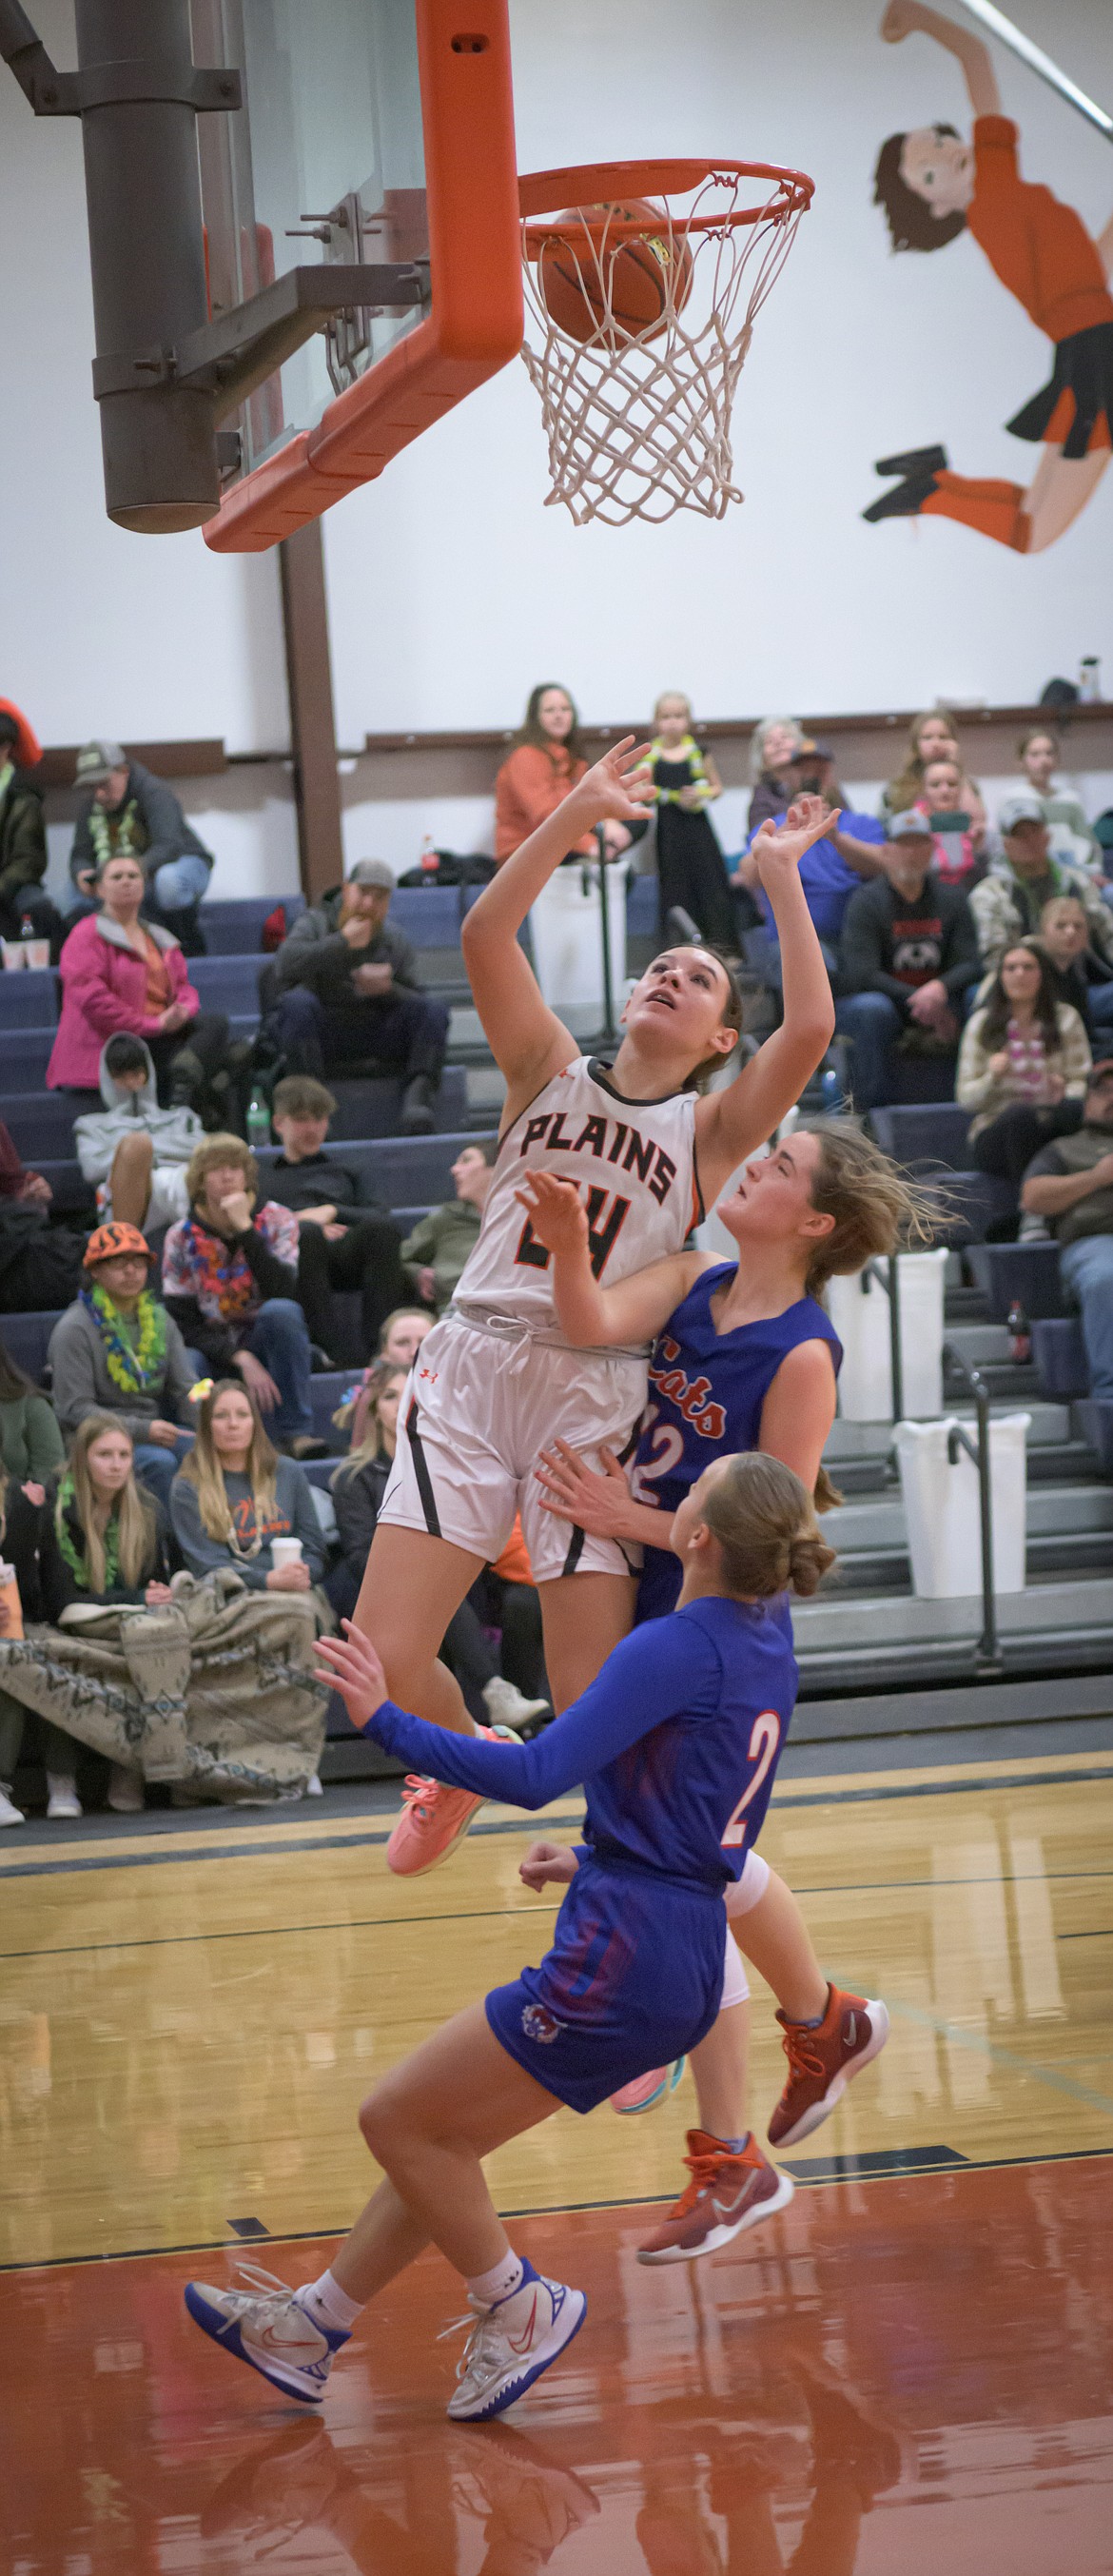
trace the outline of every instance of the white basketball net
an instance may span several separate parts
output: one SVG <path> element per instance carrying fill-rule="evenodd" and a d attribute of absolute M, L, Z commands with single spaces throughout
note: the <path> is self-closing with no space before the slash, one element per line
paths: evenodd
<path fill-rule="evenodd" d="M 637 518 L 660 523 L 685 507 L 716 519 L 744 495 L 733 482 L 732 405 L 757 314 L 787 259 L 804 206 L 788 203 L 779 182 L 754 221 L 732 226 L 729 216 L 767 183 L 730 170 L 709 176 L 682 217 L 664 205 L 658 232 L 671 250 L 686 242 L 692 263 L 690 291 L 677 311 L 672 286 L 684 269 L 683 251 L 661 265 L 666 300 L 664 318 L 636 333 L 614 315 L 610 290 L 621 235 L 565 212 L 557 220 L 566 269 L 571 260 L 599 323 L 586 343 L 570 338 L 554 322 L 545 304 L 544 265 L 529 256 L 527 235 L 536 246 L 547 220 L 539 215 L 523 226 L 527 328 L 522 355 L 541 402 L 553 485 L 546 502 L 563 502 L 578 525 L 596 519 L 619 526 Z"/>

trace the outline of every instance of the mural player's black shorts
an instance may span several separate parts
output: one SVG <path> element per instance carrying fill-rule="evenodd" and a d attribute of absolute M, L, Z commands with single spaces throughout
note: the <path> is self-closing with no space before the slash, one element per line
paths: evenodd
<path fill-rule="evenodd" d="M 1099 444 L 1113 444 L 1113 321 L 1093 325 L 1056 343 L 1054 368 L 1049 382 L 1005 425 L 1011 434 L 1030 441 L 1043 441 L 1064 392 L 1072 393 L 1075 414 L 1061 446 L 1064 456 L 1075 461 L 1087 455 L 1095 425 L 1104 419 L 1105 437 Z"/>

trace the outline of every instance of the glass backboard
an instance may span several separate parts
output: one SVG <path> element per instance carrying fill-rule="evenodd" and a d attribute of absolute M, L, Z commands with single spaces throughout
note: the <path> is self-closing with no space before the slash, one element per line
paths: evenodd
<path fill-rule="evenodd" d="M 409 277 L 391 281 L 409 301 L 346 306 L 282 360 L 241 406 L 241 468 L 205 538 L 217 550 L 265 547 L 380 470 L 394 453 L 515 354 L 521 343 L 521 274 L 507 0 L 191 0 L 194 62 L 240 69 L 245 103 L 237 113 L 197 120 L 212 318 L 232 312 L 294 270 L 414 264 Z"/>

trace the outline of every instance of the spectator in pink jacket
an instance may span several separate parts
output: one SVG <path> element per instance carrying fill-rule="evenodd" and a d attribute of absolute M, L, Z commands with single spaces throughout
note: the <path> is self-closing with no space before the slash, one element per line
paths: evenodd
<path fill-rule="evenodd" d="M 47 1071 L 47 1087 L 91 1092 L 99 1099 L 100 1053 L 107 1038 L 122 1030 L 146 1042 L 154 1062 L 160 1100 L 197 1106 L 197 1096 L 221 1064 L 228 1046 L 228 1021 L 223 1014 L 202 1011 L 178 940 L 162 927 L 138 918 L 146 886 L 142 870 L 135 857 L 121 855 L 107 859 L 96 880 L 100 911 L 81 920 L 66 939 L 60 958 L 63 1000 L 58 1032 Z"/>

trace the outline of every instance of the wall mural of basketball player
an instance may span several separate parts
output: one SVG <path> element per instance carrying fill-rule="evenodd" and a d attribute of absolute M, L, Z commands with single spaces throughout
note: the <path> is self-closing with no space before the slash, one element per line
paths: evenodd
<path fill-rule="evenodd" d="M 1113 217 L 1095 241 L 1074 209 L 1018 174 L 1018 128 L 1003 115 L 990 53 L 981 40 L 919 0 L 890 0 L 880 27 L 885 42 L 898 43 L 917 31 L 931 37 L 962 66 L 974 122 L 969 143 L 947 122 L 916 128 L 887 139 L 876 164 L 874 202 L 883 207 L 896 251 L 941 249 L 965 229 L 972 233 L 998 278 L 1055 346 L 1051 380 L 1006 424 L 1011 434 L 1044 447 L 1029 488 L 1001 479 L 972 479 L 952 472 L 942 444 L 916 449 L 878 461 L 876 472 L 899 479 L 862 514 L 870 522 L 909 516 L 949 518 L 1023 554 L 1043 551 L 1060 537 L 1084 509 L 1109 463 L 1113 422 L 1113 302 L 1107 278 L 1113 267 Z"/>

